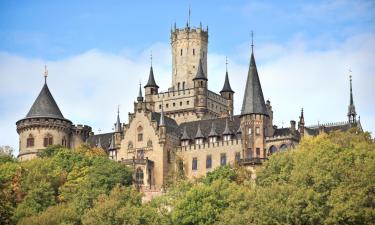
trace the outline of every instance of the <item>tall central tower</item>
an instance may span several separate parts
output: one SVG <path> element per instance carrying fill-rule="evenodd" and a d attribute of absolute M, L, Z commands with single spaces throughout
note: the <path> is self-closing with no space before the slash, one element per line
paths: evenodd
<path fill-rule="evenodd" d="M 189 24 L 184 28 L 180 29 L 175 26 L 173 30 L 171 30 L 172 61 L 172 86 L 173 90 L 179 90 L 191 88 L 194 88 L 194 84 L 193 80 L 198 71 L 199 60 L 201 60 L 203 72 L 207 79 L 207 58 L 208 36 L 208 27 L 205 31 L 201 25 L 197 28 L 191 28 Z"/>

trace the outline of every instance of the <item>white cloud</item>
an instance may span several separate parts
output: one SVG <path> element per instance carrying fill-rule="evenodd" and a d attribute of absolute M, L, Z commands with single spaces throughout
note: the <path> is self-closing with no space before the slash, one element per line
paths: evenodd
<path fill-rule="evenodd" d="M 147 82 L 149 70 L 149 55 L 152 48 L 154 70 L 157 82 L 163 91 L 171 85 L 171 63 L 169 44 L 157 43 L 140 52 L 123 51 L 119 54 L 111 54 L 93 50 L 65 59 L 50 61 L 28 58 L 0 52 L 0 145 L 9 144 L 17 148 L 18 136 L 15 129 L 15 122 L 26 115 L 43 84 L 42 76 L 44 64 L 48 64 L 49 72 L 48 83 L 53 95 L 65 117 L 77 124 L 82 123 L 92 126 L 96 133 L 100 127 L 103 133 L 111 131 L 116 114 L 117 105 L 120 104 L 122 121 L 127 121 L 127 113 L 133 111 L 133 102 L 138 94 L 138 81 Z M 354 36 L 339 44 L 334 49 L 310 51 L 304 48 L 305 44 L 303 39 L 292 40 L 286 47 L 271 42 L 256 48 L 256 59 L 265 98 L 270 99 L 274 110 L 274 118 L 277 125 L 288 126 L 291 119 L 297 120 L 301 107 L 305 108 L 306 123 L 311 124 L 346 120 L 346 112 L 349 99 L 348 66 L 353 70 L 355 104 L 365 129 L 375 131 L 375 107 L 373 103 L 375 78 L 373 74 L 375 66 L 372 61 L 375 57 L 375 36 L 368 34 Z M 242 102 L 242 98 L 248 67 L 249 49 L 241 47 L 239 53 L 229 58 L 229 74 L 232 87 L 235 91 L 235 112 L 239 113 Z M 225 55 L 210 53 L 208 57 L 209 88 L 219 92 L 223 85 L 225 70 Z"/>

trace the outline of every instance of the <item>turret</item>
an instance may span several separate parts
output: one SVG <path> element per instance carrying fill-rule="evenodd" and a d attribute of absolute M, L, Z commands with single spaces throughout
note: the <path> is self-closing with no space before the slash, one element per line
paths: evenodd
<path fill-rule="evenodd" d="M 304 129 L 305 125 L 304 116 L 303 108 L 302 107 L 301 112 L 299 119 L 298 126 L 298 130 L 302 138 L 304 135 Z"/>
<path fill-rule="evenodd" d="M 119 107 L 118 106 L 117 115 L 117 119 L 115 124 L 115 128 L 114 132 L 115 131 L 114 135 L 116 146 L 116 147 L 120 147 L 120 144 L 123 137 L 123 129 L 120 119 L 119 111 Z"/>
<path fill-rule="evenodd" d="M 198 116 L 198 117 L 202 118 L 206 112 L 207 110 L 207 79 L 205 75 L 203 69 L 202 62 L 200 59 L 199 63 L 197 73 L 193 80 L 194 82 L 195 102 L 195 109 Z"/>
<path fill-rule="evenodd" d="M 266 106 L 261 86 L 255 61 L 254 52 L 252 43 L 252 47 L 250 63 L 246 84 L 244 96 L 240 118 L 241 122 L 243 145 L 243 155 L 247 158 L 266 158 L 265 139 L 266 121 L 269 117 Z"/>
<path fill-rule="evenodd" d="M 159 126 L 159 142 L 161 143 L 165 143 L 166 139 L 166 126 L 165 122 L 163 106 L 162 106 L 160 115 L 159 124 L 158 122 Z"/>
<path fill-rule="evenodd" d="M 220 92 L 221 96 L 225 98 L 226 100 L 228 112 L 228 113 L 231 117 L 233 114 L 233 106 L 234 98 L 233 100 L 234 94 L 235 93 L 232 89 L 229 81 L 228 72 L 227 66 L 226 67 L 226 71 L 224 84 L 222 89 Z M 227 65 L 227 61 L 226 64 Z"/>
<path fill-rule="evenodd" d="M 270 137 L 273 136 L 274 132 L 273 123 L 273 112 L 270 100 L 267 100 L 266 103 L 266 109 L 268 116 L 268 118 L 266 118 L 265 124 L 266 130 L 266 137 Z"/>
<path fill-rule="evenodd" d="M 356 112 L 353 98 L 352 87 L 352 77 L 350 74 L 350 103 L 348 109 L 348 115 L 347 113 L 348 119 L 350 124 L 355 124 L 356 122 L 356 114 L 357 116 Z"/>
<path fill-rule="evenodd" d="M 147 107 L 151 110 L 155 110 L 154 109 L 153 95 L 159 94 L 158 93 L 159 86 L 158 86 L 155 81 L 153 69 L 152 64 L 150 67 L 150 71 L 148 81 L 146 85 L 144 86 L 145 90 L 145 99 L 147 103 Z"/>
<path fill-rule="evenodd" d="M 202 70 L 207 77 L 207 57 L 208 35 L 208 31 L 203 29 L 202 27 L 192 28 L 189 23 L 185 28 L 177 29 L 175 24 L 174 31 L 173 29 L 171 33 L 172 59 L 172 88 L 175 90 L 180 90 L 192 88 L 194 87 L 193 79 L 198 70 L 197 66 L 200 59 L 202 62 Z"/>
<path fill-rule="evenodd" d="M 198 128 L 196 134 L 194 138 L 195 139 L 195 143 L 196 145 L 200 145 L 203 144 L 204 139 L 204 135 L 202 133 L 200 126 L 200 124 L 198 124 Z"/>

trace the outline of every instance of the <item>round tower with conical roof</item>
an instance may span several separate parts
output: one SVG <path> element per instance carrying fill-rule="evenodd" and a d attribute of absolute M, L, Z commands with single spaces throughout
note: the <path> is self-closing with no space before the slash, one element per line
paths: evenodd
<path fill-rule="evenodd" d="M 72 122 L 63 116 L 49 89 L 46 80 L 48 72 L 46 68 L 45 70 L 45 82 L 39 94 L 25 118 L 21 119 L 16 122 L 17 127 L 17 131 L 19 135 L 19 151 L 18 160 L 27 160 L 36 157 L 38 152 L 42 149 L 44 149 L 50 145 L 59 144 L 70 148 L 71 134 Z"/>

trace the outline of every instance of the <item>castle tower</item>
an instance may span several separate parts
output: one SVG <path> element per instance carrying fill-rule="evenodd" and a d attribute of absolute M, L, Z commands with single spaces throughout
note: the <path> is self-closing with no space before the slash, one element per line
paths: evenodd
<path fill-rule="evenodd" d="M 193 79 L 198 70 L 197 66 L 201 58 L 203 72 L 207 77 L 207 58 L 208 36 L 208 29 L 204 30 L 200 24 L 200 28 L 191 28 L 189 24 L 185 28 L 181 29 L 174 28 L 171 32 L 172 60 L 172 88 L 175 90 L 189 89 L 194 87 Z"/>
<path fill-rule="evenodd" d="M 152 111 L 154 111 L 155 103 L 153 100 L 153 95 L 159 94 L 158 93 L 159 86 L 156 84 L 154 76 L 153 68 L 152 64 L 150 67 L 150 71 L 148 81 L 146 85 L 144 86 L 145 90 L 145 100 L 147 104 L 147 108 L 151 110 Z"/>
<path fill-rule="evenodd" d="M 195 102 L 194 100 L 195 107 L 195 111 L 198 117 L 201 118 L 206 114 L 207 110 L 207 79 L 204 73 L 203 68 L 202 62 L 200 59 L 197 72 L 195 77 L 193 78 L 194 84 Z"/>
<path fill-rule="evenodd" d="M 123 128 L 121 122 L 120 123 L 119 107 L 118 108 L 117 115 L 117 119 L 115 125 L 114 139 L 115 147 L 118 148 L 120 147 L 120 145 L 123 135 Z"/>
<path fill-rule="evenodd" d="M 301 114 L 299 118 L 298 126 L 298 130 L 302 138 L 304 135 L 304 129 L 305 125 L 304 116 L 303 107 L 301 110 Z"/>
<path fill-rule="evenodd" d="M 265 142 L 266 132 L 266 122 L 269 117 L 264 99 L 256 65 L 253 50 L 253 43 L 249 69 L 248 74 L 244 96 L 240 118 L 241 122 L 243 145 L 243 152 L 244 158 L 250 159 L 251 158 L 265 158 L 266 156 Z"/>
<path fill-rule="evenodd" d="M 356 122 L 356 114 L 357 116 L 354 103 L 353 99 L 352 86 L 352 77 L 350 74 L 350 103 L 348 109 L 348 115 L 347 113 L 348 119 L 350 124 L 355 124 Z"/>
<path fill-rule="evenodd" d="M 70 147 L 72 122 L 63 116 L 49 89 L 46 81 L 48 73 L 47 68 L 45 68 L 45 82 L 38 96 L 34 102 L 26 117 L 16 122 L 17 127 L 17 131 L 19 135 L 19 153 L 18 158 L 21 160 L 27 160 L 36 157 L 39 150 L 44 149 L 49 145 L 58 144 L 68 147 Z"/>
<path fill-rule="evenodd" d="M 234 98 L 233 100 L 234 94 L 235 93 L 232 89 L 230 85 L 228 74 L 228 70 L 226 65 L 226 70 L 225 81 L 222 89 L 220 92 L 221 96 L 225 98 L 227 103 L 227 107 L 228 113 L 230 116 L 233 116 L 233 108 Z M 226 64 L 227 66 L 227 61 Z"/>

